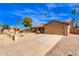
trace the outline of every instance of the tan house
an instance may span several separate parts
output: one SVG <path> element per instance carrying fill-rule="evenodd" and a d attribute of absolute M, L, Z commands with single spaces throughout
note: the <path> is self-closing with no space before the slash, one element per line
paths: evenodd
<path fill-rule="evenodd" d="M 35 30 L 35 32 L 38 30 L 43 33 L 50 34 L 65 35 L 68 35 L 70 32 L 69 33 L 70 29 L 69 23 L 56 21 L 50 21 L 52 22 L 48 22 L 47 24 L 41 24 L 41 27 L 40 25 L 36 26 L 32 26 L 31 29 L 31 30 Z"/>
<path fill-rule="evenodd" d="M 53 21 L 50 22 L 44 25 L 44 30 L 45 28 L 44 33 L 53 34 L 64 35 L 68 35 L 70 30 L 69 24 L 65 22 Z"/>

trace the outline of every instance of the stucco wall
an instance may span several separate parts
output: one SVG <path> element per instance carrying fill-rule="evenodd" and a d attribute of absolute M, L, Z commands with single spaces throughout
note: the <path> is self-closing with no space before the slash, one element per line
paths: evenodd
<path fill-rule="evenodd" d="M 67 29 L 68 28 L 66 24 L 60 23 L 52 22 L 44 26 L 45 30 L 44 29 L 44 33 L 51 34 L 63 35 L 67 35 L 68 32 Z"/>

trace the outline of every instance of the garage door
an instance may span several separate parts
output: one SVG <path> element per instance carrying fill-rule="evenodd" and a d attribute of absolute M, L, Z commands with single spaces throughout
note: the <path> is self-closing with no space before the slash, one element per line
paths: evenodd
<path fill-rule="evenodd" d="M 45 29 L 45 33 L 54 34 L 61 35 L 65 35 L 66 33 L 66 28 L 62 26 L 55 26 L 51 27 L 46 27 Z"/>

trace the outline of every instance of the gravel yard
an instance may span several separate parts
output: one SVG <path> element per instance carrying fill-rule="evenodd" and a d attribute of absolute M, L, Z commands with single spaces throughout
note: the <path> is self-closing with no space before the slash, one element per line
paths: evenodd
<path fill-rule="evenodd" d="M 58 42 L 46 55 L 47 56 L 79 56 L 79 35 L 71 34 L 69 36 L 65 37 Z"/>

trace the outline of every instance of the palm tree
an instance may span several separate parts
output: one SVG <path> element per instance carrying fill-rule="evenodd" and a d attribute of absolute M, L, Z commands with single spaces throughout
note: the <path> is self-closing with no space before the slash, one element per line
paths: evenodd
<path fill-rule="evenodd" d="M 19 21 L 17 18 L 15 21 L 18 26 Z"/>
<path fill-rule="evenodd" d="M 77 27 L 77 22 L 75 18 L 73 17 L 75 16 L 72 16 L 72 20 L 74 21 L 75 25 L 76 29 Z M 72 11 L 72 15 L 74 15 L 77 13 L 76 9 L 73 9 Z"/>
<path fill-rule="evenodd" d="M 76 12 L 76 9 L 73 9 L 72 12 L 72 14 L 76 14 L 77 10 Z"/>

